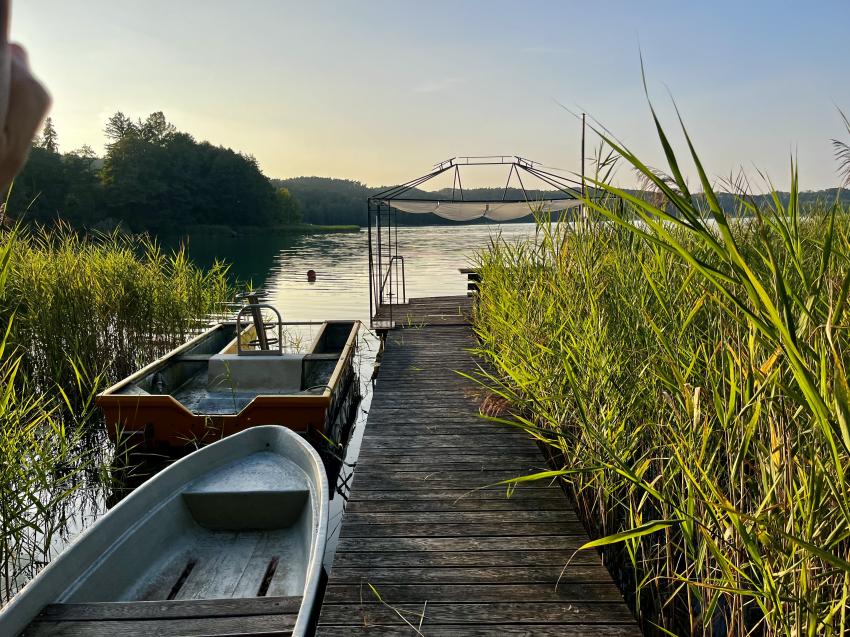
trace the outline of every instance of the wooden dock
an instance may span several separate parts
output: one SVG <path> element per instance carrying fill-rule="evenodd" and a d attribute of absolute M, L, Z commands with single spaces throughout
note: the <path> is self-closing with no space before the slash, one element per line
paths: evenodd
<path fill-rule="evenodd" d="M 375 321 L 386 324 L 394 323 L 396 327 L 405 328 L 414 328 L 426 326 L 447 325 L 469 325 L 469 314 L 472 304 L 471 296 L 461 296 L 431 297 L 410 299 L 407 303 L 382 306 L 375 317 Z"/>
<path fill-rule="evenodd" d="M 559 486 L 539 483 L 521 487 L 508 499 L 504 486 L 485 486 L 546 467 L 538 448 L 523 432 L 479 419 L 480 388 L 454 371 L 474 371 L 475 361 L 466 350 L 475 344 L 467 318 L 470 303 L 466 296 L 419 300 L 392 309 L 397 328 L 389 332 L 338 546 L 317 629 L 320 637 L 414 635 L 438 636 L 519 635 L 593 635 L 597 637 L 639 635 L 638 626 L 595 551 L 578 553 L 566 570 L 563 566 L 587 537 Z"/>

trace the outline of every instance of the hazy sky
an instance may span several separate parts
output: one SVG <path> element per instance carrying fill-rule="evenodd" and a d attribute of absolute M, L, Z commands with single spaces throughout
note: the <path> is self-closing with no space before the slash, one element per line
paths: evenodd
<path fill-rule="evenodd" d="M 148 0 L 17 0 L 13 6 L 12 36 L 29 48 L 32 66 L 54 94 L 53 115 L 63 151 L 87 144 L 102 152 L 104 120 L 118 108 L 135 117 L 160 109 L 177 127 L 203 139 L 255 155 L 268 177 L 319 175 L 357 179 L 372 185 L 397 183 L 425 172 L 433 163 L 455 155 L 514 153 L 558 167 L 578 170 L 580 126 L 561 106 L 588 111 L 651 163 L 662 165 L 641 84 L 639 50 L 643 51 L 651 96 L 672 129 L 674 122 L 667 90 L 675 97 L 710 173 L 723 177 L 738 167 L 765 169 L 779 185 L 786 185 L 790 155 L 798 153 L 803 188 L 835 186 L 836 176 L 830 138 L 849 139 L 835 108 L 850 112 L 850 0 L 827 2 L 672 1 L 572 2 L 396 1 Z M 502 180 L 501 175 L 469 173 L 469 183 Z"/>

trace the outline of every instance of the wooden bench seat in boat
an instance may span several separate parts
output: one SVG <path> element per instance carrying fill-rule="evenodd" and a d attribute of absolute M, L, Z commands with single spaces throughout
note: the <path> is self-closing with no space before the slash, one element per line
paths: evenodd
<path fill-rule="evenodd" d="M 73 637 L 153 637 L 161 635 L 199 636 L 204 635 L 262 635 L 291 636 L 301 603 L 301 597 L 282 597 L 278 596 L 236 599 L 148 601 L 50 604 L 37 616 L 24 633 L 28 637 L 62 636 Z"/>

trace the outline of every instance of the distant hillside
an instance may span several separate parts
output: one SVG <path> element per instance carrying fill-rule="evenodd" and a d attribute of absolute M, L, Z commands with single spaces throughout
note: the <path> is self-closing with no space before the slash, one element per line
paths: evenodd
<path fill-rule="evenodd" d="M 299 177 L 287 179 L 272 179 L 272 184 L 277 188 L 286 188 L 296 200 L 305 223 L 323 225 L 345 225 L 349 224 L 366 225 L 366 202 L 368 197 L 386 189 L 386 187 L 371 187 L 357 181 L 320 177 Z M 418 215 L 400 214 L 397 221 L 404 225 L 428 225 L 456 223 L 431 215 Z M 817 191 L 800 192 L 800 199 L 803 204 L 835 201 L 839 191 L 834 188 Z M 504 188 L 477 188 L 464 190 L 465 199 L 500 200 L 505 193 Z M 428 197 L 450 198 L 452 189 L 442 189 L 437 191 L 412 190 L 405 198 Z M 730 193 L 719 193 L 720 204 L 732 215 L 736 212 L 735 199 Z M 564 195 L 553 191 L 528 190 L 528 194 L 533 198 L 556 197 Z M 522 198 L 522 191 L 511 187 L 507 193 L 508 198 Z M 841 202 L 850 206 L 850 191 L 841 191 Z M 756 200 L 764 205 L 770 202 L 769 196 L 759 196 Z M 789 193 L 779 193 L 781 200 L 787 201 Z"/>

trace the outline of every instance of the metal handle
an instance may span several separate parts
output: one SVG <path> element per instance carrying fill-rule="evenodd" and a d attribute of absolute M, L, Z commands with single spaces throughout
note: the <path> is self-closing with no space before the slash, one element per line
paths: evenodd
<path fill-rule="evenodd" d="M 278 310 L 269 304 L 249 303 L 242 307 L 237 314 L 236 319 L 237 341 L 237 355 L 241 356 L 248 355 L 282 355 L 283 351 L 282 330 L 282 319 Z M 259 347 L 259 349 L 242 349 L 242 317 L 250 313 L 251 314 L 257 338 L 246 344 L 250 347 Z M 277 328 L 277 338 L 269 340 L 266 333 L 272 323 L 268 323 L 263 319 L 262 312 L 265 309 L 271 310 L 278 318 L 274 323 Z M 276 345 L 277 349 L 271 349 L 270 345 Z"/>

